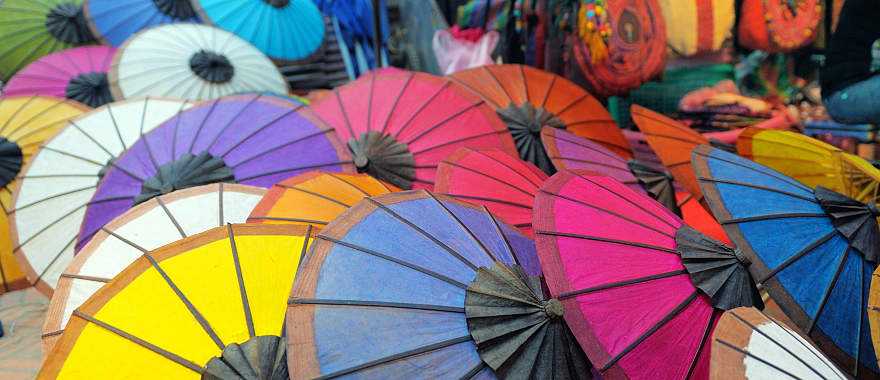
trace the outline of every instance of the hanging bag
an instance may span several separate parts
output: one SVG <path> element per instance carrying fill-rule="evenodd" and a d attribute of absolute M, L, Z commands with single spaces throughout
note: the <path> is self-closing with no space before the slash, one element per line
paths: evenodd
<path fill-rule="evenodd" d="M 735 7 L 734 0 L 692 0 L 688 1 L 674 0 L 660 0 L 667 29 L 667 45 L 674 54 L 681 57 L 689 57 L 717 52 L 723 47 L 724 42 L 731 38 L 735 21 Z"/>
<path fill-rule="evenodd" d="M 760 50 L 772 53 L 787 53 L 798 49 L 812 43 L 816 37 L 823 11 L 821 0 L 743 0 L 738 33 L 739 43 L 746 48 L 754 50 Z"/>

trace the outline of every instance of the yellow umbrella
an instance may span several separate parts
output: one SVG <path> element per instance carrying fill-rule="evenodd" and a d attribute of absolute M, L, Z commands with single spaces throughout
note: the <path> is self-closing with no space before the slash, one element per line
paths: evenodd
<path fill-rule="evenodd" d="M 247 223 L 290 224 L 306 224 L 321 228 L 364 198 L 400 191 L 398 188 L 365 174 L 328 173 L 315 171 L 296 176 L 278 183 L 271 188 L 252 211 Z"/>
<path fill-rule="evenodd" d="M 864 203 L 871 203 L 876 204 L 880 201 L 878 193 L 880 185 L 880 171 L 870 163 L 860 157 L 846 153 L 842 153 L 840 159 L 844 189 L 843 193 L 851 197 Z"/>
<path fill-rule="evenodd" d="M 748 128 L 741 133 L 737 140 L 737 152 L 741 155 L 763 165 L 767 166 L 787 175 L 812 188 L 820 185 L 841 193 L 845 192 L 840 163 L 841 150 L 831 145 L 796 132 L 755 128 Z"/>
<path fill-rule="evenodd" d="M 310 240 L 311 227 L 294 225 L 264 225 L 242 224 L 216 228 L 144 254 L 74 312 L 63 334 L 38 375 L 42 379 L 66 378 L 87 379 L 185 379 L 214 378 L 287 378 L 286 341 L 282 336 L 287 299 L 301 258 Z"/>
<path fill-rule="evenodd" d="M 24 273 L 14 258 L 8 215 L 13 210 L 13 192 L 18 186 L 17 178 L 23 166 L 29 163 L 31 158 L 46 140 L 55 135 L 69 120 L 87 112 L 91 108 L 71 100 L 40 96 L 22 96 L 14 97 L 0 98 L 0 187 L 0 204 L 4 212 L 0 214 L 0 285 L 0 293 L 30 286 Z"/>

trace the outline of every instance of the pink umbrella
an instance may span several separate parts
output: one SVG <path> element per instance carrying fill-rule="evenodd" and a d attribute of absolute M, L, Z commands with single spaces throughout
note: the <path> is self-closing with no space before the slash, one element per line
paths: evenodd
<path fill-rule="evenodd" d="M 680 219 L 655 201 L 608 177 L 593 177 L 570 171 L 561 171 L 546 181 L 536 198 L 534 224 L 538 253 L 550 293 L 563 303 L 565 319 L 591 361 L 606 379 L 704 379 L 708 377 L 710 336 L 723 310 L 748 305 L 764 306 L 739 252 L 684 225 Z"/>
<path fill-rule="evenodd" d="M 64 50 L 48 55 L 34 62 L 27 66 L 12 77 L 4 90 L 6 95 L 10 96 L 19 95 L 41 95 L 72 99 L 95 108 L 113 101 L 106 76 L 113 59 L 115 48 L 104 46 L 87 46 Z"/>

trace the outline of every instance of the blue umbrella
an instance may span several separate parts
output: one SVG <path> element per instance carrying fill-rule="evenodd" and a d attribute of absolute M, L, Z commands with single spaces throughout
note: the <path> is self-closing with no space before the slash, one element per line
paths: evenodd
<path fill-rule="evenodd" d="M 751 262 L 749 269 L 754 279 L 764 287 L 794 323 L 847 372 L 857 377 L 875 377 L 880 376 L 870 334 L 866 310 L 871 276 L 876 266 L 877 234 L 876 209 L 821 187 L 815 191 L 776 171 L 733 154 L 707 146 L 700 146 L 693 151 L 693 166 L 706 199 L 718 220 L 725 228 L 730 238 Z"/>
<path fill-rule="evenodd" d="M 84 3 L 84 13 L 89 27 L 94 35 L 104 44 L 117 47 L 121 45 L 132 35 L 142 30 L 164 24 L 182 22 L 198 22 L 198 18 L 188 0 L 89 0 Z"/>
<path fill-rule="evenodd" d="M 207 23 L 229 31 L 248 41 L 275 61 L 289 63 L 308 59 L 320 51 L 325 37 L 325 24 L 322 14 L 311 0 L 191 0 L 198 15 Z"/>
<path fill-rule="evenodd" d="M 288 366 L 292 378 L 507 378 L 580 378 L 590 371 L 585 355 L 563 321 L 563 305 L 557 300 L 546 300 L 538 276 L 539 271 L 534 242 L 479 207 L 423 191 L 411 191 L 364 199 L 325 228 L 316 238 L 309 255 L 301 267 L 291 297 L 286 324 L 289 345 Z"/>

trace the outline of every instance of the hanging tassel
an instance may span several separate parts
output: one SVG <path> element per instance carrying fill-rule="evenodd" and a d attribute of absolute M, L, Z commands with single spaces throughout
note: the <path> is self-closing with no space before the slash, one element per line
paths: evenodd
<path fill-rule="evenodd" d="M 608 24 L 605 20 L 605 10 L 600 2 L 590 2 L 582 4 L 578 12 L 578 34 L 590 52 L 591 63 L 595 64 L 605 61 L 609 55 L 608 50 L 607 39 L 610 34 L 610 29 Z"/>

